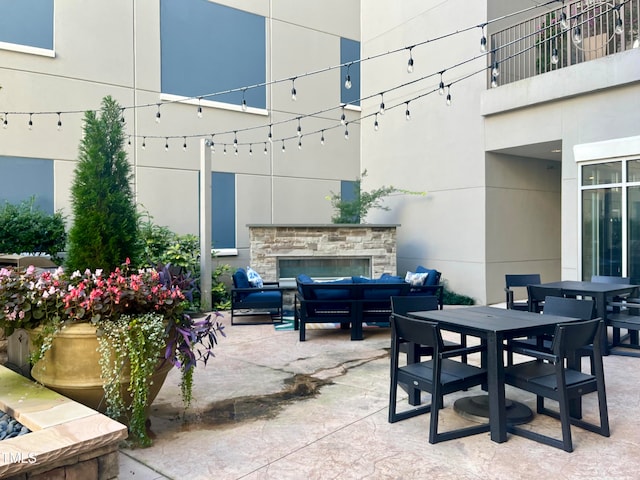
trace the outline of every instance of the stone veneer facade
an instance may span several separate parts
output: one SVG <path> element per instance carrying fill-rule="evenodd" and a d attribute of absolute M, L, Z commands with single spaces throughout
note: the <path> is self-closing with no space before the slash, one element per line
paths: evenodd
<path fill-rule="evenodd" d="M 250 234 L 250 264 L 265 280 L 272 281 L 278 280 L 278 259 L 282 257 L 331 257 L 335 256 L 352 257 L 369 257 L 371 261 L 371 274 L 374 279 L 385 273 L 397 275 L 396 240 L 396 230 L 399 225 L 339 224 L 317 225 L 248 225 Z"/>

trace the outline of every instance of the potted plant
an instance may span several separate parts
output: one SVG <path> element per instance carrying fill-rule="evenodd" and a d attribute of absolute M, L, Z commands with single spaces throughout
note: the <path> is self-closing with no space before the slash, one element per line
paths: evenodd
<path fill-rule="evenodd" d="M 9 333 L 18 328 L 28 328 L 32 333 L 32 376 L 46 386 L 128 424 L 132 443 L 143 447 L 151 443 L 145 427 L 148 407 L 158 392 L 170 368 L 174 366 L 180 369 L 182 395 L 186 408 L 190 404 L 194 369 L 198 361 L 206 363 L 213 354 L 218 334 L 224 335 L 223 328 L 211 314 L 197 320 L 184 313 L 185 299 L 180 289 L 164 282 L 159 272 L 152 269 L 132 270 L 128 261 L 107 275 L 100 270 L 68 273 L 61 269 L 38 273 L 34 267 L 23 270 L 8 268 L 0 269 L 0 325 Z"/>

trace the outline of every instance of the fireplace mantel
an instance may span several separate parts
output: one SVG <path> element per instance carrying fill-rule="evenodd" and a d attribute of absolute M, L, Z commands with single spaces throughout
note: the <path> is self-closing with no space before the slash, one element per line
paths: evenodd
<path fill-rule="evenodd" d="M 302 259 L 309 257 L 330 258 L 340 257 L 353 258 L 369 258 L 372 277 L 379 277 L 382 273 L 397 274 L 396 237 L 397 224 L 249 224 L 251 266 L 267 280 L 280 280 L 278 260 L 284 257 Z"/>

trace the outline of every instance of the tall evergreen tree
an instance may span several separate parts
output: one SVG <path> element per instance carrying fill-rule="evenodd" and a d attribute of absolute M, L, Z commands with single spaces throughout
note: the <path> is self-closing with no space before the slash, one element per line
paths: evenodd
<path fill-rule="evenodd" d="M 73 211 L 73 225 L 69 233 L 68 255 L 66 265 L 69 270 L 102 269 L 107 273 L 123 263 L 129 257 L 133 265 L 137 265 L 140 253 L 140 247 L 136 207 L 130 183 L 131 172 L 124 146 L 125 141 L 124 124 L 121 120 L 122 109 L 115 100 L 108 96 L 103 99 L 99 115 L 92 111 L 85 112 L 84 125 L 84 135 L 79 147 L 79 160 L 74 173 L 74 178 L 71 190 Z"/>

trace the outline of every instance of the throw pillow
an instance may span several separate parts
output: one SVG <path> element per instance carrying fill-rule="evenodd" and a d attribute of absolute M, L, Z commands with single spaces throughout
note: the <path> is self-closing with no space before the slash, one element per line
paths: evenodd
<path fill-rule="evenodd" d="M 405 282 L 406 282 L 413 286 L 420 286 L 424 285 L 426 280 L 430 273 L 421 273 L 407 272 L 405 278 Z"/>
<path fill-rule="evenodd" d="M 262 279 L 260 275 L 254 270 L 250 267 L 248 266 L 246 270 L 247 275 L 249 282 L 252 287 L 262 288 L 264 284 Z"/>

